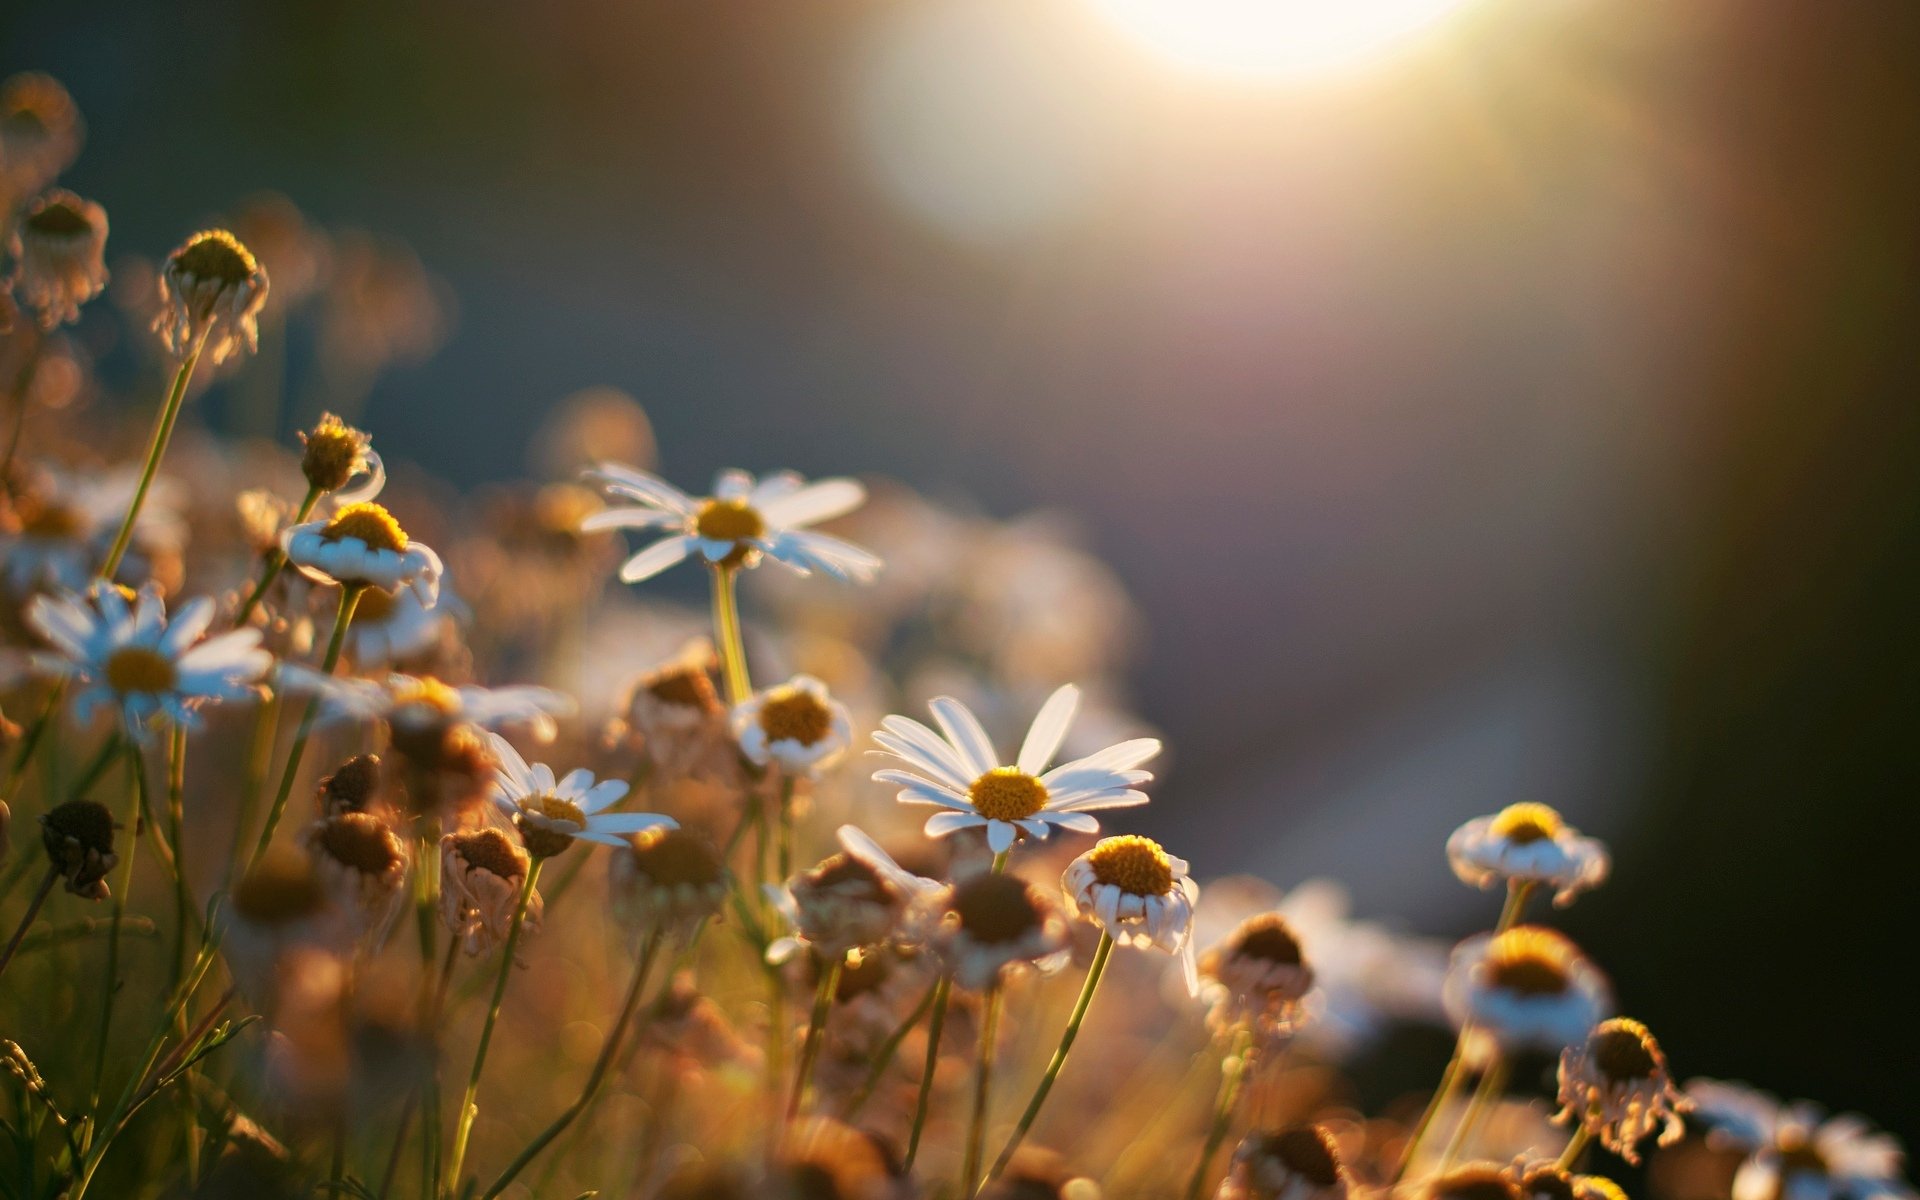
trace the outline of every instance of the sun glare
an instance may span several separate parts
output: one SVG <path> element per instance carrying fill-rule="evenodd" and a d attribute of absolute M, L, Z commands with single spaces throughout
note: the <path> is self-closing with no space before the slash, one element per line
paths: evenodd
<path fill-rule="evenodd" d="M 1249 79 L 1312 76 L 1355 66 L 1393 50 L 1470 0 L 1086 0 L 1089 4 L 1129 35 L 1179 63 L 1210 74 Z"/>

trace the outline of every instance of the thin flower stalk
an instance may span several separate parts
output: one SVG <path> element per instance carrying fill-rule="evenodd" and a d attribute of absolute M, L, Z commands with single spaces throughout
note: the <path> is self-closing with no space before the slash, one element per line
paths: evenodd
<path fill-rule="evenodd" d="M 169 741 L 167 796 L 167 827 L 172 857 L 176 924 L 172 984 L 176 987 L 184 975 L 187 963 L 187 937 L 194 907 L 189 886 L 185 853 L 183 808 L 185 763 L 187 744 L 185 728 L 177 723 L 172 726 Z"/>
<path fill-rule="evenodd" d="M 1203 1145 L 1185 1194 L 1186 1200 L 1199 1200 L 1204 1194 L 1211 1163 L 1230 1129 L 1240 1096 L 1251 1069 L 1253 1056 L 1253 1037 L 1251 1027 L 1243 1025 L 1236 1033 L 1222 1062 L 1221 1081 L 1207 1138 Z"/>
<path fill-rule="evenodd" d="M 943 972 L 935 985 L 927 1036 L 927 1048 L 917 1095 L 914 1114 L 903 1169 L 910 1172 L 916 1158 L 928 1114 L 932 1087 L 937 1067 L 942 1034 L 951 997 L 952 977 L 951 972 Z"/>
<path fill-rule="evenodd" d="M 816 991 L 807 1031 L 787 1109 L 787 1116 L 790 1121 L 799 1114 L 819 1051 L 822 1035 L 844 968 L 844 956 L 840 956 L 822 972 Z"/>
<path fill-rule="evenodd" d="M 1024 1112 L 984 1182 L 992 1182 L 1004 1172 L 1035 1122 L 1070 1053 L 1111 956 L 1115 944 L 1111 935 L 1103 931 L 1081 991 L 1059 1043 Z"/>
<path fill-rule="evenodd" d="M 102 996 L 102 1003 L 88 1103 L 88 1113 L 97 1117 L 116 1000 L 120 943 L 126 903 L 132 887 L 134 863 L 138 857 L 135 846 L 126 846 L 119 882 L 113 893 Z M 134 789 L 128 827 L 133 828 L 147 807 L 145 772 L 138 743 L 129 738 L 125 743 Z"/>
<path fill-rule="evenodd" d="M 235 629 L 244 626 L 285 567 L 287 560 L 285 549 L 277 545 L 267 552 L 260 577 L 237 611 L 233 621 Z M 289 524 L 298 525 L 307 522 L 322 493 L 318 486 L 310 485 L 298 509 Z"/>
<path fill-rule="evenodd" d="M 991 1094 L 992 1071 L 996 1056 L 999 1021 L 1004 999 L 1004 987 L 997 984 L 988 991 L 982 1025 L 971 1116 L 959 1192 L 963 1196 L 972 1196 L 985 1181 L 981 1179 L 980 1174 Z"/>
<path fill-rule="evenodd" d="M 1592 1129 L 1584 1123 L 1576 1129 L 1555 1165 L 1558 1170 L 1570 1171 L 1577 1163 L 1593 1136 Z"/>
<path fill-rule="evenodd" d="M 99 580 L 111 581 L 118 569 L 129 545 L 139 516 L 165 454 L 184 402 L 187 389 L 204 347 L 210 327 L 201 332 L 180 364 L 153 430 L 144 467 L 129 507 L 107 556 L 96 575 Z"/>
<path fill-rule="evenodd" d="M 318 717 L 322 697 L 317 693 L 309 696 L 268 816 L 248 863 L 247 871 L 256 865 L 270 844 L 292 792 L 305 751 Z M 366 585 L 348 584 L 342 587 L 331 637 L 321 667 L 321 675 L 332 676 L 341 656 L 346 634 L 359 599 Z"/>
<path fill-rule="evenodd" d="M 493 1033 L 515 961 L 515 953 L 544 858 L 533 857 L 528 865 L 511 925 L 502 947 L 501 968 L 492 993 L 459 1111 L 456 1134 L 445 1177 L 458 1187 L 474 1120 L 478 1112 L 476 1098 Z"/>
<path fill-rule="evenodd" d="M 23 432 L 29 404 L 29 395 L 45 343 L 45 335 L 28 322 L 22 335 L 26 342 L 26 348 L 9 394 L 9 403 L 12 419 L 4 452 L 0 454 L 0 479 L 10 478 L 12 466 Z"/>
<path fill-rule="evenodd" d="M 900 1046 L 911 1032 L 930 1012 L 941 989 L 941 981 L 937 980 L 930 985 L 910 1012 L 890 1034 L 873 1056 L 866 1075 L 857 1091 L 853 1093 L 841 1110 L 840 1119 L 849 1123 L 872 1096 L 882 1078 L 893 1062 Z"/>
<path fill-rule="evenodd" d="M 1450 1168 L 1467 1148 L 1481 1120 L 1504 1092 L 1509 1073 L 1508 1061 L 1505 1055 L 1496 1052 L 1496 1057 L 1486 1067 L 1462 1117 L 1443 1152 L 1440 1168 L 1443 1172 Z"/>
<path fill-rule="evenodd" d="M 721 649 L 723 673 L 729 704 L 737 706 L 751 698 L 753 691 L 746 658 L 737 601 L 737 567 L 718 563 L 712 570 L 712 602 L 715 633 Z"/>
<path fill-rule="evenodd" d="M 656 929 L 648 937 L 638 958 L 618 1016 L 580 1094 L 573 1103 L 528 1144 L 488 1187 L 482 1195 L 483 1200 L 491 1200 L 500 1195 L 536 1157 L 590 1107 L 604 1082 L 638 1010 L 641 997 L 664 938 L 664 930 Z"/>
<path fill-rule="evenodd" d="M 60 875 L 58 867 L 50 867 L 32 896 L 17 928 L 8 943 L 4 951 L 0 951 L 0 977 L 5 971 L 17 953 L 30 928 Z"/>

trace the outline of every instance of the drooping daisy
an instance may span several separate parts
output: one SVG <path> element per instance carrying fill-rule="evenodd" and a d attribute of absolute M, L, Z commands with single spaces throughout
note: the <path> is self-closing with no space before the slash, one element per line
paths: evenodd
<path fill-rule="evenodd" d="M 945 893 L 944 912 L 932 942 L 960 987 L 981 992 L 996 986 L 1007 971 L 1026 965 L 1044 971 L 1057 969 L 1070 958 L 1070 937 L 1066 921 L 1058 906 L 1030 884 L 1010 874 L 983 872 L 961 880 Z"/>
<path fill-rule="evenodd" d="M 237 238 L 225 230 L 208 230 L 193 235 L 170 255 L 159 279 L 161 306 L 153 325 L 171 354 L 183 359 L 201 345 L 212 363 L 218 365 L 240 350 L 251 354 L 258 346 L 257 319 L 270 286 L 266 270 Z"/>
<path fill-rule="evenodd" d="M 1256 1130 L 1245 1135 L 1234 1152 L 1229 1170 L 1215 1195 L 1215 1200 L 1347 1200 L 1352 1185 L 1333 1138 L 1320 1125 L 1300 1124 L 1269 1131 Z"/>
<path fill-rule="evenodd" d="M 1802 1100 L 1785 1105 L 1771 1095 L 1743 1084 L 1697 1079 L 1688 1082 L 1684 1091 L 1695 1107 L 1691 1120 L 1707 1126 L 1709 1141 L 1741 1148 L 1750 1155 L 1733 1178 L 1732 1200 L 1912 1200 L 1916 1192 L 1901 1178 L 1906 1156 L 1896 1138 L 1876 1130 L 1856 1113 L 1827 1117 L 1819 1106 Z"/>
<path fill-rule="evenodd" d="M 299 434 L 303 446 L 301 470 L 312 489 L 332 496 L 341 506 L 370 501 L 383 489 L 386 477 L 381 457 L 371 446 L 370 435 L 343 422 L 337 415 L 325 412 L 314 428 Z M 365 476 L 363 483 L 351 489 L 346 486 L 355 476 Z"/>
<path fill-rule="evenodd" d="M 384 506 L 369 501 L 345 505 L 328 518 L 288 527 L 281 540 L 289 562 L 318 582 L 374 588 L 391 594 L 403 586 L 411 588 L 425 605 L 435 602 L 443 569 L 439 556 L 429 547 L 411 539 Z"/>
<path fill-rule="evenodd" d="M 836 833 L 843 850 L 789 881 L 782 899 L 799 937 L 829 962 L 842 960 L 848 950 L 882 944 L 913 919 L 918 911 L 943 885 L 905 870 L 871 837 L 853 825 L 842 825 Z M 797 946 L 776 942 L 768 954 L 775 962 L 787 957 Z"/>
<path fill-rule="evenodd" d="M 1162 950 L 1180 958 L 1189 994 L 1197 994 L 1198 982 L 1192 938 L 1193 909 L 1200 887 L 1189 877 L 1186 861 L 1165 854 L 1159 844 L 1142 836 L 1107 837 L 1073 861 L 1063 875 L 1062 890 L 1074 914 L 1100 926 L 1116 943 Z"/>
<path fill-rule="evenodd" d="M 688 829 L 660 826 L 627 839 L 624 850 L 615 852 L 607 871 L 614 915 L 639 931 L 657 929 L 684 930 L 717 914 L 729 893 L 729 874 L 718 850 L 704 837 Z"/>
<path fill-rule="evenodd" d="M 84 590 L 138 487 L 138 472 L 128 469 L 83 475 L 50 469 L 40 474 L 24 494 L 14 497 L 17 529 L 0 535 L 0 569 L 8 586 L 19 596 L 35 590 Z M 177 509 L 182 498 L 173 481 L 162 477 L 154 481 L 136 522 L 131 553 L 116 577 L 122 580 L 140 579 L 131 560 L 136 553 L 151 559 L 176 553 L 184 539 L 185 526 Z"/>
<path fill-rule="evenodd" d="M 303 832 L 301 842 L 312 858 L 320 882 L 359 940 L 370 945 L 378 945 L 409 900 L 406 885 L 409 854 L 405 844 L 380 817 L 366 812 L 348 811 L 318 819 Z"/>
<path fill-rule="evenodd" d="M 489 742 L 499 762 L 492 797 L 495 806 L 517 826 L 529 852 L 542 859 L 564 852 L 576 838 L 614 846 L 627 846 L 626 836 L 678 825 L 672 818 L 660 814 L 604 811 L 624 797 L 629 786 L 622 780 L 596 781 L 592 773 L 579 767 L 558 779 L 545 763 L 528 764 L 510 742 L 496 734 L 489 734 Z"/>
<path fill-rule="evenodd" d="M 1658 1130 L 1660 1145 L 1669 1145 L 1680 1138 L 1685 1130 L 1679 1114 L 1692 1106 L 1674 1087 L 1661 1046 L 1642 1023 L 1626 1018 L 1612 1018 L 1599 1024 L 1583 1044 L 1563 1050 L 1558 1069 L 1558 1102 L 1563 1106 L 1554 1119 L 1561 1123 L 1573 1123 L 1593 1134 L 1602 1145 L 1631 1163 L 1639 1163 L 1637 1143 Z"/>
<path fill-rule="evenodd" d="M 1602 842 L 1581 835 L 1566 824 L 1555 809 L 1540 803 L 1517 803 L 1492 816 L 1473 819 L 1460 826 L 1447 840 L 1447 856 L 1457 876 L 1469 885 L 1487 889 L 1513 881 L 1551 886 L 1555 891 L 1555 903 L 1562 906 L 1607 879 L 1611 860 Z"/>
<path fill-rule="evenodd" d="M 452 619 L 453 600 L 443 585 L 432 604 L 424 601 L 414 589 L 403 589 L 391 594 L 371 588 L 361 593 L 346 637 L 345 652 L 358 671 L 419 657 L 438 646 Z"/>
<path fill-rule="evenodd" d="M 1245 919 L 1224 942 L 1209 949 L 1197 964 L 1211 1002 L 1208 1022 L 1217 1034 L 1244 1025 L 1267 1038 L 1290 1032 L 1298 1020 L 1302 1000 L 1313 986 L 1315 975 L 1304 954 L 1298 935 L 1280 912 L 1264 912 Z"/>
<path fill-rule="evenodd" d="M 441 914 L 444 925 L 462 942 L 468 956 L 481 956 L 506 941 L 519 904 L 520 894 L 531 863 L 529 854 L 498 829 L 490 827 L 444 835 L 441 840 Z M 527 932 L 538 930 L 545 906 L 537 888 L 530 894 L 522 925 Z"/>
<path fill-rule="evenodd" d="M 1496 935 L 1479 935 L 1462 942 L 1453 953 L 1442 995 L 1456 1026 L 1469 1021 L 1495 1038 L 1504 1050 L 1532 1047 L 1555 1053 L 1583 1041 L 1611 1007 L 1610 988 L 1600 972 L 1569 939 L 1548 928 L 1521 925 Z"/>
<path fill-rule="evenodd" d="M 12 201 L 38 192 L 70 165 L 79 152 L 86 126 L 67 88 L 51 76 L 34 70 L 13 75 L 0 84 L 0 189 Z"/>
<path fill-rule="evenodd" d="M 55 190 L 33 203 L 18 223 L 11 248 L 17 263 L 15 282 L 23 305 L 34 312 L 42 330 L 79 319 L 79 308 L 106 287 L 108 275 L 103 256 L 108 230 L 107 216 L 101 206 L 64 190 Z"/>
<path fill-rule="evenodd" d="M 776 765 L 790 775 L 811 778 L 838 760 L 852 741 L 851 720 L 845 707 L 831 698 L 825 684 L 812 676 L 798 675 L 786 683 L 756 693 L 732 711 L 731 725 L 742 755 L 760 767 Z"/>
<path fill-rule="evenodd" d="M 190 729 L 198 725 L 197 709 L 204 704 L 244 698 L 273 665 L 272 655 L 259 648 L 260 632 L 243 628 L 200 641 L 215 613 L 214 601 L 203 597 L 185 604 L 169 622 L 159 592 L 149 587 L 131 598 L 114 585 L 98 585 L 86 595 L 37 596 L 27 610 L 26 621 L 55 651 L 32 656 L 39 669 L 84 685 L 74 700 L 76 718 L 84 722 L 100 703 L 115 704 L 131 737 L 144 737 L 149 723 L 158 714 Z"/>
<path fill-rule="evenodd" d="M 937 837 L 965 828 L 985 826 L 989 847 L 997 854 L 1009 849 L 1021 833 L 1045 839 L 1053 826 L 1093 834 L 1100 828 L 1091 811 L 1146 804 L 1148 797 L 1136 787 L 1153 777 L 1138 766 L 1160 753 L 1158 739 L 1133 739 L 1047 770 L 1071 723 L 1079 698 L 1079 688 L 1066 684 L 1051 695 L 1034 719 L 1014 765 L 1003 767 L 977 718 L 965 705 L 950 697 L 937 697 L 929 706 L 946 739 L 916 721 L 897 715 L 887 716 L 873 738 L 885 752 L 916 769 L 876 771 L 874 780 L 899 785 L 898 801 L 942 808 L 924 825 L 927 836 Z"/>
<path fill-rule="evenodd" d="M 633 555 L 620 569 L 620 579 L 630 583 L 648 579 L 696 552 L 710 564 L 752 567 L 765 555 L 802 575 L 819 571 L 840 580 L 863 582 L 875 576 L 882 564 L 876 556 L 852 543 L 806 528 L 849 512 L 865 501 L 865 487 L 853 479 L 833 478 L 808 483 L 796 473 L 780 472 L 759 481 L 743 470 L 724 470 L 716 476 L 711 497 L 694 498 L 649 473 L 615 463 L 602 463 L 587 475 L 612 495 L 634 502 L 589 515 L 580 523 L 583 531 L 624 528 L 666 532 L 670 535 Z"/>

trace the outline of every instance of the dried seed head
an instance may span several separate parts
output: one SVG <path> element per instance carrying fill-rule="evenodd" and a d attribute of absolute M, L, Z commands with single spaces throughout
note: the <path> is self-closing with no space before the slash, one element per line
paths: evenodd
<path fill-rule="evenodd" d="M 367 812 L 379 797 L 382 781 L 381 762 L 377 755 L 365 754 L 356 756 L 343 763 L 331 774 L 322 779 L 319 785 L 317 799 L 322 816 Z"/>
<path fill-rule="evenodd" d="M 1473 1163 L 1449 1171 L 1435 1178 L 1428 1186 L 1429 1200 L 1523 1200 L 1512 1178 L 1499 1167 L 1489 1163 Z"/>
<path fill-rule="evenodd" d="M 118 861 L 113 849 L 114 822 L 110 812 L 98 802 L 80 799 L 63 802 L 41 816 L 43 845 L 53 867 L 64 879 L 66 888 L 74 894 L 94 899 L 104 899 L 108 894 L 105 876 Z"/>
<path fill-rule="evenodd" d="M 521 879 L 529 868 L 529 857 L 503 833 L 492 827 L 450 834 L 448 839 L 454 851 L 470 869 L 485 871 L 509 882 Z"/>
<path fill-rule="evenodd" d="M 1028 884 L 1014 876 L 996 873 L 974 875 L 954 888 L 950 903 L 962 930 L 977 942 L 992 944 L 1013 942 L 1041 927 L 1046 917 L 1046 911 Z"/>
<path fill-rule="evenodd" d="M 342 865 L 367 875 L 382 876 L 405 863 L 405 852 L 398 838 L 380 818 L 364 812 L 348 811 L 329 817 L 322 823 L 314 842 L 315 848 Z"/>

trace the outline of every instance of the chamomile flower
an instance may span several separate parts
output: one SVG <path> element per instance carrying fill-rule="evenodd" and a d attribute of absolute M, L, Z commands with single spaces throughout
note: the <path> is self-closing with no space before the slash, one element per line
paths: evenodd
<path fill-rule="evenodd" d="M 1105 838 L 1068 865 L 1061 888 L 1073 913 L 1100 926 L 1113 940 L 1123 945 L 1160 949 L 1179 958 L 1190 995 L 1198 992 L 1198 981 L 1192 937 L 1193 909 L 1200 887 L 1189 877 L 1186 861 L 1165 854 L 1159 844 L 1145 837 L 1131 835 Z"/>
<path fill-rule="evenodd" d="M 1554 1119 L 1561 1123 L 1572 1122 L 1591 1131 L 1604 1147 L 1632 1163 L 1640 1162 L 1636 1144 L 1658 1130 L 1660 1145 L 1670 1145 L 1685 1132 L 1680 1115 L 1692 1104 L 1674 1088 L 1663 1051 L 1646 1026 L 1629 1018 L 1614 1018 L 1599 1023 L 1583 1044 L 1563 1050 L 1558 1069 L 1558 1099 L 1563 1108 Z"/>
<path fill-rule="evenodd" d="M 18 224 L 11 248 L 17 263 L 15 283 L 24 306 L 35 313 L 42 330 L 79 319 L 79 308 L 106 287 L 108 272 L 103 260 L 108 224 L 104 208 L 63 189 L 48 194 L 31 205 Z"/>
<path fill-rule="evenodd" d="M 1803 1100 L 1784 1105 L 1774 1097 L 1742 1084 L 1699 1079 L 1688 1082 L 1684 1091 L 1695 1107 L 1692 1119 L 1707 1126 L 1709 1140 L 1744 1149 L 1749 1156 L 1733 1178 L 1732 1200 L 1912 1200 L 1916 1192 L 1901 1178 L 1905 1156 L 1896 1138 L 1874 1130 L 1864 1118 L 1850 1113 L 1828 1118 L 1820 1107 Z"/>
<path fill-rule="evenodd" d="M 312 489 L 330 496 L 341 506 L 370 501 L 384 488 L 386 476 L 382 459 L 371 447 L 370 435 L 345 423 L 333 413 L 324 413 L 312 430 L 299 433 L 302 444 L 301 470 Z M 364 477 L 363 482 L 350 489 L 346 485 L 356 477 Z"/>
<path fill-rule="evenodd" d="M 728 871 L 718 849 L 699 834 L 678 827 L 662 825 L 626 839 L 624 851 L 616 851 L 607 872 L 613 912 L 618 919 L 637 930 L 665 929 L 688 930 L 718 913 L 730 890 Z"/>
<path fill-rule="evenodd" d="M 1209 949 L 1197 964 L 1210 998 L 1209 1024 L 1218 1034 L 1245 1024 L 1267 1037 L 1291 1031 L 1298 1019 L 1301 1003 L 1316 979 L 1293 927 L 1280 912 L 1263 912 L 1245 919 L 1224 942 Z"/>
<path fill-rule="evenodd" d="M 0 83 L 0 201 L 12 203 L 41 190 L 71 164 L 78 153 L 84 136 L 84 123 L 70 93 L 55 78 L 40 72 L 21 72 Z"/>
<path fill-rule="evenodd" d="M 1333 1138 L 1319 1125 L 1301 1124 L 1270 1131 L 1255 1130 L 1244 1137 L 1234 1152 L 1228 1173 L 1215 1195 L 1215 1200 L 1347 1200 L 1352 1185 Z"/>
<path fill-rule="evenodd" d="M 409 849 L 381 817 L 367 812 L 347 811 L 321 818 L 308 827 L 300 839 L 310 855 L 322 886 L 358 938 L 376 946 L 385 936 L 409 898 L 406 886 Z"/>
<path fill-rule="evenodd" d="M 716 477 L 711 497 L 692 497 L 653 475 L 616 463 L 602 463 L 587 475 L 613 496 L 634 502 L 589 515 L 580 523 L 583 531 L 625 528 L 670 534 L 633 555 L 620 569 L 620 579 L 631 584 L 651 577 L 696 553 L 710 564 L 752 567 L 764 556 L 802 575 L 818 571 L 844 581 L 865 582 L 873 577 L 883 564 L 876 556 L 852 543 L 806 528 L 848 513 L 866 500 L 865 487 L 853 479 L 836 478 L 807 482 L 797 474 L 782 471 L 759 481 L 743 470 L 724 470 Z"/>
<path fill-rule="evenodd" d="M 357 602 L 346 638 L 346 653 L 357 669 L 362 670 L 415 658 L 437 647 L 451 620 L 453 602 L 444 586 L 431 604 L 412 589 L 403 589 L 391 594 L 371 588 L 364 591 Z"/>
<path fill-rule="evenodd" d="M 322 696 L 322 720 L 386 721 L 396 744 L 437 742 L 454 725 L 469 724 L 488 729 L 525 727 L 537 741 L 551 741 L 558 730 L 554 718 L 574 712 L 573 700 L 548 688 L 524 685 L 489 688 L 475 685 L 453 686 L 431 677 L 393 673 L 380 680 L 328 676 L 297 664 L 282 664 L 277 675 L 282 687 Z"/>
<path fill-rule="evenodd" d="M 1033 886 L 1013 875 L 983 871 L 960 881 L 945 892 L 944 910 L 931 942 L 960 987 L 981 992 L 996 986 L 1007 972 L 1024 966 L 1049 972 L 1063 965 L 1071 956 L 1068 925 L 1059 907 Z"/>
<path fill-rule="evenodd" d="M 797 939 L 782 939 L 769 948 L 770 961 L 785 960 L 804 942 L 829 961 L 839 961 L 851 949 L 882 944 L 920 915 L 930 898 L 942 890 L 942 884 L 906 871 L 871 837 L 853 825 L 842 825 L 836 833 L 843 850 L 789 881 L 780 902 L 796 928 Z"/>
<path fill-rule="evenodd" d="M 1581 836 L 1564 822 L 1556 810 L 1540 803 L 1517 803 L 1492 816 L 1473 819 L 1460 826 L 1447 840 L 1447 855 L 1456 874 L 1464 883 L 1484 889 L 1515 882 L 1552 886 L 1556 904 L 1566 906 L 1579 894 L 1605 881 L 1611 862 L 1605 846 L 1596 839 Z"/>
<path fill-rule="evenodd" d="M 441 914 L 444 925 L 463 943 L 468 956 L 480 956 L 507 940 L 531 860 L 528 853 L 495 827 L 445 834 L 441 840 Z M 537 889 L 529 897 L 523 923 L 528 932 L 539 928 L 545 906 Z"/>
<path fill-rule="evenodd" d="M 241 351 L 251 353 L 258 348 L 257 319 L 270 287 L 266 270 L 237 238 L 225 230 L 208 230 L 193 235 L 170 255 L 159 279 L 161 307 L 152 327 L 160 334 L 169 352 L 182 360 L 201 346 L 215 366 Z"/>
<path fill-rule="evenodd" d="M 1541 926 L 1518 926 L 1496 935 L 1480 935 L 1464 941 L 1454 950 L 1443 992 L 1444 1002 L 1456 1025 L 1470 1022 L 1489 1033 L 1506 1050 L 1529 1047 L 1557 1052 L 1584 1041 L 1611 1006 L 1610 988 L 1598 969 L 1565 936 Z"/>
<path fill-rule="evenodd" d="M 73 701 L 76 718 L 83 721 L 102 703 L 115 705 L 130 736 L 144 737 L 149 722 L 159 714 L 189 729 L 198 725 L 196 710 L 204 704 L 246 697 L 274 663 L 270 654 L 259 647 L 260 631 L 244 628 L 201 640 L 215 613 L 214 601 L 203 597 L 187 603 L 169 620 L 158 592 L 150 588 L 131 595 L 112 585 L 98 585 L 85 595 L 37 596 L 27 610 L 26 621 L 54 650 L 33 655 L 39 669 L 84 685 Z"/>
<path fill-rule="evenodd" d="M 1516 1187 L 1522 1200 L 1626 1200 L 1625 1192 L 1604 1176 L 1577 1174 L 1561 1167 L 1553 1160 L 1522 1160 L 1509 1167 L 1505 1173 Z"/>
<path fill-rule="evenodd" d="M 945 740 L 920 723 L 900 715 L 887 716 L 873 739 L 886 753 L 907 763 L 914 770 L 887 769 L 874 773 L 874 780 L 899 785 L 898 801 L 942 808 L 924 825 L 927 836 L 941 837 L 960 829 L 985 826 L 989 847 L 997 854 L 1009 849 L 1021 833 L 1044 839 L 1054 827 L 1087 833 L 1098 833 L 1099 825 L 1091 811 L 1144 804 L 1149 798 L 1136 788 L 1153 777 L 1138 766 L 1158 754 L 1162 744 L 1153 738 L 1127 741 L 1047 770 L 1070 726 L 1079 700 L 1079 688 L 1066 684 L 1051 695 L 1034 719 L 1014 765 L 1001 765 L 979 721 L 965 705 L 949 697 L 938 697 L 929 704 Z"/>
<path fill-rule="evenodd" d="M 15 497 L 17 529 L 0 535 L 0 573 L 11 590 L 20 595 L 39 589 L 84 590 L 138 487 L 138 473 L 129 469 L 83 474 L 50 469 L 41 474 L 24 495 Z M 178 509 L 183 497 L 171 479 L 156 478 L 135 524 L 133 551 L 150 558 L 175 553 L 184 540 L 185 526 Z M 117 578 L 136 578 L 125 563 Z"/>
<path fill-rule="evenodd" d="M 730 722 L 742 756 L 760 767 L 776 765 L 790 775 L 811 778 L 840 758 L 852 740 L 851 720 L 845 707 L 831 698 L 823 681 L 802 674 L 781 685 L 760 691 L 735 708 Z"/>
<path fill-rule="evenodd" d="M 557 780 L 552 769 L 543 763 L 528 764 L 510 742 L 496 734 L 489 734 L 489 743 L 499 763 L 492 793 L 493 804 L 517 826 L 529 852 L 540 858 L 551 857 L 567 849 L 576 838 L 614 846 L 627 846 L 626 837 L 658 828 L 678 827 L 673 818 L 649 813 L 605 811 L 625 796 L 629 786 L 622 780 L 595 781 L 593 773 L 578 767 Z"/>
<path fill-rule="evenodd" d="M 328 518 L 290 526 L 281 537 L 288 561 L 317 582 L 373 588 L 389 593 L 408 586 L 426 606 L 436 601 L 443 568 L 440 558 L 430 547 L 411 539 L 386 508 L 376 503 L 362 502 L 345 505 Z"/>

